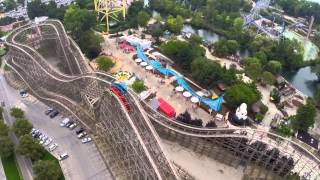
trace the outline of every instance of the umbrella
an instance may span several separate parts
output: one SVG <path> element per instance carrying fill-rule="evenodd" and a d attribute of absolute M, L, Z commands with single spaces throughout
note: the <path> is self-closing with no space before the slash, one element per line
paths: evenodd
<path fill-rule="evenodd" d="M 149 65 L 145 62 L 143 62 L 139 65 L 144 66 L 146 66 Z"/>
<path fill-rule="evenodd" d="M 181 86 L 178 86 L 174 89 L 178 92 L 181 92 L 185 89 Z"/>
<path fill-rule="evenodd" d="M 139 58 L 138 58 L 134 61 L 138 63 L 139 63 L 143 61 Z"/>
<path fill-rule="evenodd" d="M 184 96 L 188 98 L 192 96 L 192 94 L 190 92 L 186 91 L 183 93 L 183 97 Z"/>
<path fill-rule="evenodd" d="M 193 96 L 191 99 L 191 102 L 196 103 L 200 102 L 199 101 L 199 98 Z"/>
<path fill-rule="evenodd" d="M 201 97 L 204 96 L 204 93 L 200 91 L 197 91 L 196 94 Z"/>
<path fill-rule="evenodd" d="M 146 66 L 146 70 L 152 70 L 154 68 L 151 66 Z"/>

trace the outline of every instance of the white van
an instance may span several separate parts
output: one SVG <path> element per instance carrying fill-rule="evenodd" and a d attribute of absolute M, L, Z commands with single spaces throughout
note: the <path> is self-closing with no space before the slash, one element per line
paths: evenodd
<path fill-rule="evenodd" d="M 64 127 L 69 121 L 70 123 L 70 119 L 68 118 L 67 118 L 63 119 L 63 120 L 60 124 L 61 127 Z"/>
<path fill-rule="evenodd" d="M 62 153 L 64 154 L 59 155 L 58 160 L 61 161 L 69 157 L 67 153 Z"/>

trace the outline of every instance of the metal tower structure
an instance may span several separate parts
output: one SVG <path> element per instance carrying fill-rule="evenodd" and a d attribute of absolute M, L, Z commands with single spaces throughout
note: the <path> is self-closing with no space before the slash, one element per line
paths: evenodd
<path fill-rule="evenodd" d="M 104 22 L 106 23 L 107 33 L 109 32 L 110 21 L 111 19 L 118 22 L 120 21 L 118 16 L 121 14 L 123 19 L 125 19 L 126 15 L 127 1 L 125 0 L 94 0 L 95 11 L 98 13 L 98 17 L 97 17 L 99 21 Z"/>
<path fill-rule="evenodd" d="M 260 15 L 261 10 L 263 10 L 269 8 L 270 2 L 272 0 L 258 0 L 254 5 L 249 14 L 244 16 L 243 18 L 244 20 L 243 28 L 245 29 L 249 27 L 249 26 L 253 26 L 258 29 L 258 30 L 257 34 L 264 33 L 275 39 L 279 39 L 278 40 L 282 37 L 286 27 L 284 21 L 282 21 L 281 29 L 275 30 L 270 30 L 270 28 L 267 28 L 262 25 L 257 23 L 257 21 L 262 19 L 265 18 Z M 273 13 L 273 17 L 271 17 L 272 21 L 272 24 L 274 24 L 275 18 Z"/>
<path fill-rule="evenodd" d="M 9 84 L 14 87 L 27 88 L 29 93 L 50 106 L 60 110 L 64 115 L 68 115 L 88 130 L 92 135 L 101 155 L 116 179 L 140 180 L 144 179 L 157 180 L 167 179 L 171 180 L 180 179 L 189 180 L 193 179 L 188 174 L 169 160 L 166 151 L 162 147 L 160 137 L 176 142 L 201 154 L 214 158 L 231 165 L 255 164 L 279 175 L 284 178 L 293 172 L 313 180 L 320 178 L 320 160 L 316 154 L 298 143 L 269 132 L 257 129 L 245 128 L 202 128 L 189 126 L 167 118 L 152 108 L 150 102 L 139 99 L 137 94 L 129 89 L 125 98 L 132 111 L 129 113 L 121 102 L 120 98 L 109 90 L 114 79 L 112 76 L 101 72 L 91 72 L 85 59 L 78 46 L 66 33 L 62 24 L 56 20 L 46 20 L 36 25 L 31 23 L 13 31 L 6 39 L 6 44 L 8 48 L 8 52 L 5 58 L 5 64 L 10 68 L 5 73 L 5 77 Z M 51 65 L 48 60 L 55 61 L 56 66 Z"/>

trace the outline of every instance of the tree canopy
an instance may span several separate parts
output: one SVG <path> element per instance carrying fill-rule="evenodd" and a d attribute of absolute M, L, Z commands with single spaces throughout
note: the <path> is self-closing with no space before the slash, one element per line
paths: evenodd
<path fill-rule="evenodd" d="M 33 166 L 33 170 L 36 176 L 35 180 L 57 180 L 63 175 L 60 169 L 60 168 L 55 162 L 46 160 L 38 160 Z"/>
<path fill-rule="evenodd" d="M 12 156 L 12 155 L 14 151 L 14 145 L 11 140 L 10 140 L 8 136 L 0 136 L 0 157 L 3 158 L 7 158 L 11 156 Z"/>
<path fill-rule="evenodd" d="M 230 55 L 235 54 L 239 46 L 238 42 L 234 40 L 227 40 L 223 39 L 214 43 L 214 51 L 217 56 L 224 57 Z"/>
<path fill-rule="evenodd" d="M 64 15 L 64 23 L 66 27 L 66 29 L 70 31 L 72 35 L 76 40 L 80 38 L 83 34 L 85 32 L 96 26 L 97 23 L 96 18 L 96 13 L 93 12 L 85 9 L 81 9 L 77 6 L 71 5 L 73 6 L 69 6 Z"/>
<path fill-rule="evenodd" d="M 228 88 L 225 95 L 225 99 L 227 103 L 228 106 L 232 108 L 238 107 L 240 104 L 245 103 L 250 107 L 256 102 L 260 100 L 261 100 L 262 96 L 260 92 L 257 89 L 255 85 L 256 84 L 247 84 L 240 82 L 236 84 L 235 84 Z"/>
<path fill-rule="evenodd" d="M 166 21 L 166 26 L 170 32 L 171 32 L 175 34 L 179 34 L 181 31 L 183 27 L 184 20 L 183 19 L 179 14 L 175 19 L 173 16 L 168 16 L 168 17 Z"/>
<path fill-rule="evenodd" d="M 24 155 L 34 161 L 41 159 L 44 155 L 46 150 L 38 143 L 29 135 L 22 135 L 19 140 L 19 144 L 16 149 L 17 153 Z"/>
<path fill-rule="evenodd" d="M 19 118 L 17 119 L 16 120 L 13 125 L 13 130 L 18 137 L 20 137 L 24 135 L 29 134 L 31 130 L 33 127 L 33 126 L 28 120 Z"/>
<path fill-rule="evenodd" d="M 315 106 L 311 100 L 307 100 L 307 101 L 306 105 L 303 105 L 298 108 L 297 113 L 292 119 L 291 121 L 292 127 L 295 130 L 301 130 L 307 132 L 309 128 L 313 126 L 315 122 L 316 113 L 316 109 Z"/>
<path fill-rule="evenodd" d="M 151 17 L 149 13 L 143 10 L 139 12 L 137 16 L 137 19 L 138 23 L 141 27 L 145 27 L 148 23 Z"/>
<path fill-rule="evenodd" d="M 24 118 L 24 111 L 17 107 L 13 107 L 12 109 L 11 107 L 10 114 L 10 115 L 16 118 Z"/>
<path fill-rule="evenodd" d="M 211 85 L 212 87 L 212 83 L 216 81 L 221 79 L 222 73 L 222 69 L 219 63 L 218 62 L 210 61 L 205 58 L 201 57 L 200 57 L 196 59 L 191 63 L 191 73 L 193 78 L 202 85 L 206 86 L 207 87 Z"/>
<path fill-rule="evenodd" d="M 8 126 L 4 123 L 4 121 L 0 119 L 0 137 L 5 136 L 7 136 L 9 131 L 9 130 Z"/>
<path fill-rule="evenodd" d="M 145 86 L 143 81 L 139 80 L 135 80 L 132 85 L 133 90 L 137 93 L 140 93 L 145 90 L 146 87 Z"/>
<path fill-rule="evenodd" d="M 194 45 L 189 42 L 182 41 L 178 40 L 171 40 L 162 44 L 161 43 L 160 49 L 162 52 L 170 57 L 179 65 L 184 69 L 189 70 L 190 68 L 191 61 L 198 57 L 204 57 L 205 53 L 204 49 L 198 45 Z"/>
<path fill-rule="evenodd" d="M 30 2 L 28 2 L 27 7 L 27 12 L 30 19 L 34 19 L 35 17 L 46 16 L 57 19 L 62 20 L 63 20 L 64 15 L 65 11 L 65 7 L 61 6 L 63 7 L 58 8 L 56 2 L 54 1 L 49 1 L 49 3 L 47 4 L 40 1 L 42 0 L 34 0 Z"/>
<path fill-rule="evenodd" d="M 106 72 L 110 70 L 114 65 L 115 64 L 112 59 L 108 57 L 102 56 L 103 57 L 98 57 L 96 60 L 96 61 L 98 65 L 98 69 L 103 71 L 107 71 Z"/>
<path fill-rule="evenodd" d="M 101 47 L 100 43 L 102 42 L 102 37 L 99 35 L 90 30 L 95 27 L 97 24 L 96 18 L 96 14 L 93 12 L 86 9 L 80 9 L 78 6 L 72 5 L 70 6 L 69 6 L 64 15 L 64 23 L 66 27 L 67 30 L 70 31 L 72 36 L 79 45 L 81 49 L 86 55 L 88 57 L 92 59 L 93 58 L 97 57 L 101 51 Z"/>

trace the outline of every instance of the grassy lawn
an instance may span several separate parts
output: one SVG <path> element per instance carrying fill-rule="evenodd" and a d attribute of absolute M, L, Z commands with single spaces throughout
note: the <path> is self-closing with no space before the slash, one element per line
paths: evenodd
<path fill-rule="evenodd" d="M 21 180 L 20 174 L 19 173 L 18 166 L 15 160 L 15 158 L 13 155 L 12 157 L 4 159 L 1 159 L 3 164 L 3 166 L 7 180 Z"/>
<path fill-rule="evenodd" d="M 42 160 L 47 160 L 55 162 L 55 164 L 59 167 L 60 167 L 61 172 L 62 171 L 58 160 L 47 151 L 46 152 L 46 153 L 44 157 L 43 156 Z M 58 179 L 60 180 L 65 180 L 64 176 L 63 176 Z"/>

